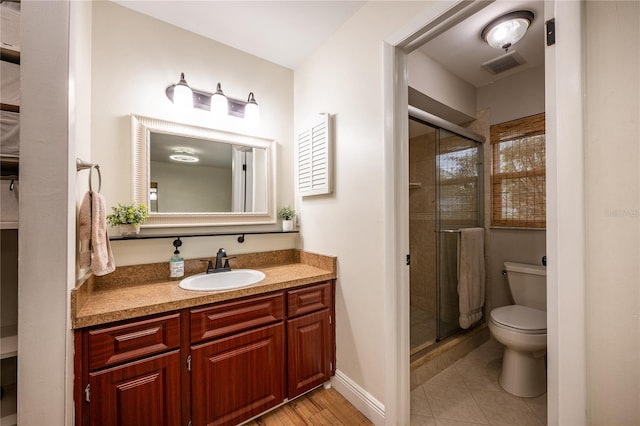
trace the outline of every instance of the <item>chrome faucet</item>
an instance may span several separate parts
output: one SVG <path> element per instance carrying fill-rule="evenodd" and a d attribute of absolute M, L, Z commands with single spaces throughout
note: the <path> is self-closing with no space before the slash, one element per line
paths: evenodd
<path fill-rule="evenodd" d="M 224 248 L 220 248 L 216 254 L 215 263 L 215 267 L 212 260 L 202 260 L 207 262 L 207 268 L 206 272 L 207 274 L 219 272 L 230 271 L 231 269 L 229 264 L 229 260 L 235 257 L 228 257 L 226 252 Z"/>

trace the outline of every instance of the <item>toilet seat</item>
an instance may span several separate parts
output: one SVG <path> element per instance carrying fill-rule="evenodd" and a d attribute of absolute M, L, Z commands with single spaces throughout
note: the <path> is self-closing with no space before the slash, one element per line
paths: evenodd
<path fill-rule="evenodd" d="M 546 334 L 547 330 L 546 317 L 546 312 L 541 310 L 519 305 L 510 305 L 493 309 L 490 314 L 490 318 L 495 325 L 521 333 L 528 334 Z"/>

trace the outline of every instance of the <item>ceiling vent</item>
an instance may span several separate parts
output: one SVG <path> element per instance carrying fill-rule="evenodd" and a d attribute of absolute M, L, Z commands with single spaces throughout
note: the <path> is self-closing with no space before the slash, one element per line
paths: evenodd
<path fill-rule="evenodd" d="M 499 74 L 519 66 L 525 64 L 526 62 L 522 56 L 515 51 L 512 51 L 508 53 L 499 57 L 486 62 L 482 64 L 483 67 L 493 74 Z"/>

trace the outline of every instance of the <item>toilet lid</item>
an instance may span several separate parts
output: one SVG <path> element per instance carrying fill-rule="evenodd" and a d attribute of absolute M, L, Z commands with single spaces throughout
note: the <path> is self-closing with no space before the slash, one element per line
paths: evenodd
<path fill-rule="evenodd" d="M 492 310 L 490 314 L 493 321 L 500 324 L 513 328 L 530 332 L 538 331 L 541 332 L 546 332 L 547 325 L 546 322 L 546 312 L 536 309 L 519 305 L 510 305 L 497 308 Z"/>

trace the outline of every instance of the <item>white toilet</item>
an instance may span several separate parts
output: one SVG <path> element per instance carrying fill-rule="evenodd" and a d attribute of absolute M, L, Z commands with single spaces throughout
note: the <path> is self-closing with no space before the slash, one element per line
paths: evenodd
<path fill-rule="evenodd" d="M 491 311 L 488 326 L 494 338 L 505 346 L 502 368 L 499 378 L 499 382 L 503 389 L 514 395 L 522 397 L 536 397 L 546 392 L 546 369 L 544 356 L 546 352 L 547 340 L 546 311 L 546 271 L 544 266 L 505 262 L 504 265 L 509 285 L 515 304 L 496 308 Z"/>

